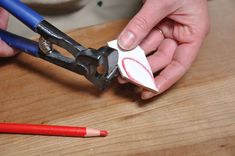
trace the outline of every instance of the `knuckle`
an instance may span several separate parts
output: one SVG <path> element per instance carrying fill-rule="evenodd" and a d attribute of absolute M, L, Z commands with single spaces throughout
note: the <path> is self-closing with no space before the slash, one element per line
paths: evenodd
<path fill-rule="evenodd" d="M 156 51 L 155 55 L 154 53 L 155 57 L 160 58 L 163 60 L 165 60 L 167 63 L 168 65 L 172 60 L 172 56 L 169 55 L 165 50 L 161 49 L 159 49 L 157 53 Z"/>
<path fill-rule="evenodd" d="M 169 77 L 168 79 L 167 75 L 163 74 L 161 74 L 157 77 L 159 77 L 165 81 L 165 82 L 169 81 Z M 163 89 L 162 91 L 164 91 Z"/>
<path fill-rule="evenodd" d="M 171 1 L 164 1 L 163 5 L 166 9 L 167 8 L 171 7 L 173 2 Z"/>
<path fill-rule="evenodd" d="M 134 27 L 137 27 L 135 28 L 141 31 L 145 31 L 149 29 L 149 25 L 146 17 L 142 16 L 138 16 L 134 17 L 134 23 L 133 21 Z"/>
<path fill-rule="evenodd" d="M 171 10 L 178 7 L 178 5 L 182 3 L 182 2 L 177 1 L 179 0 L 165 0 L 164 2 L 163 0 L 162 7 L 166 10 Z"/>
<path fill-rule="evenodd" d="M 165 58 L 168 64 L 172 61 L 172 56 L 165 52 L 165 53 L 162 54 Z"/>
<path fill-rule="evenodd" d="M 199 37 L 205 38 L 203 37 L 205 37 L 209 34 L 211 26 L 210 27 L 210 22 L 208 21 L 206 22 L 205 23 L 201 25 L 200 30 L 198 30 L 199 34 L 198 32 Z"/>
<path fill-rule="evenodd" d="M 211 22 L 208 22 L 205 24 L 204 33 L 206 37 L 209 33 L 211 28 L 210 23 Z"/>
<path fill-rule="evenodd" d="M 188 69 L 190 66 L 190 64 L 186 64 L 176 59 L 174 59 L 171 64 L 173 65 L 171 66 L 174 66 L 178 68 L 179 70 L 180 68 L 182 72 L 183 71 L 184 74 Z"/>
<path fill-rule="evenodd" d="M 210 31 L 210 26 L 208 25 L 209 26 L 204 26 L 200 27 L 193 33 L 192 38 L 195 39 L 203 40 L 209 33 Z"/>

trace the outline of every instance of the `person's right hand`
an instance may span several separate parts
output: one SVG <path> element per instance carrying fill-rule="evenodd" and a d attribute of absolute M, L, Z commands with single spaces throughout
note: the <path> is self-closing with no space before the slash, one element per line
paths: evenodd
<path fill-rule="evenodd" d="M 0 57 L 8 57 L 14 55 L 16 52 L 12 49 L 14 48 L 9 47 L 5 42 L 1 40 L 1 37 L 0 40 Z M 0 29 L 6 29 L 8 24 L 9 14 L 2 8 L 0 8 Z"/>
<path fill-rule="evenodd" d="M 207 0 L 144 0 L 144 5 L 134 18 L 129 23 L 120 35 L 118 39 L 119 46 L 123 49 L 128 50 L 135 48 L 138 44 L 145 51 L 148 56 L 148 60 L 153 73 L 159 73 L 155 78 L 156 87 L 160 90 L 157 94 L 146 90 L 142 91 L 142 99 L 149 99 L 162 93 L 175 84 L 188 70 L 194 61 L 205 38 L 209 31 L 210 25 L 209 20 Z M 118 79 L 120 83 L 126 83 L 122 79 Z"/>

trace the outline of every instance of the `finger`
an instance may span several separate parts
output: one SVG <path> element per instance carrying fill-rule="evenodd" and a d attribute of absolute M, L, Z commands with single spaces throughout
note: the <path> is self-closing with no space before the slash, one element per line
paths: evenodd
<path fill-rule="evenodd" d="M 129 82 L 123 78 L 119 76 L 118 78 L 118 82 L 121 84 L 125 84 Z"/>
<path fill-rule="evenodd" d="M 165 38 L 169 38 L 173 39 L 174 37 L 173 33 L 175 24 L 175 22 L 169 19 L 166 19 L 162 21 L 161 22 L 158 26 L 158 27 L 162 32 L 163 33 Z"/>
<path fill-rule="evenodd" d="M 175 54 L 171 63 L 155 78 L 155 82 L 158 89 L 159 89 L 159 93 L 158 94 L 160 94 L 162 93 L 169 88 L 185 74 L 188 69 L 191 65 L 196 56 L 198 50 L 199 50 L 201 43 L 202 42 L 197 42 L 199 43 L 193 43 L 183 44 L 179 46 L 176 50 Z M 147 91 L 143 91 L 142 94 L 142 99 L 148 99 L 154 97 L 156 94 Z"/>
<path fill-rule="evenodd" d="M 16 51 L 15 51 L 4 42 L 1 40 L 0 41 L 0 57 L 7 57 L 12 56 L 16 54 Z"/>
<path fill-rule="evenodd" d="M 170 5 L 159 0 L 150 0 L 145 2 L 142 8 L 136 16 L 131 20 L 123 31 L 120 35 L 118 39 L 119 46 L 125 50 L 129 50 L 135 48 L 149 33 L 153 28 L 155 26 L 165 17 L 172 11 L 174 5 Z"/>
<path fill-rule="evenodd" d="M 163 41 L 164 37 L 161 31 L 157 28 L 156 28 L 154 29 L 153 29 L 147 37 L 140 43 L 140 47 L 144 50 L 146 55 L 156 50 L 160 43 Z"/>
<path fill-rule="evenodd" d="M 171 39 L 164 39 L 158 48 L 157 52 L 156 52 L 148 57 L 148 61 L 152 70 L 153 74 L 154 73 L 162 69 L 168 65 L 172 60 L 174 54 L 177 47 L 177 44 L 175 40 Z"/>
<path fill-rule="evenodd" d="M 6 29 L 8 24 L 9 15 L 7 11 L 2 8 L 0 8 L 0 28 L 2 29 Z"/>

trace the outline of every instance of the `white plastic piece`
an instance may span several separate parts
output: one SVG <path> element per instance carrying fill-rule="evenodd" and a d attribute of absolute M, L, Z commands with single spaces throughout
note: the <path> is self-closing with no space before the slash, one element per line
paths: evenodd
<path fill-rule="evenodd" d="M 120 48 L 117 43 L 117 40 L 113 40 L 113 41 L 108 42 L 108 45 L 113 48 L 117 50 L 118 50 L 119 56 L 118 62 L 118 66 L 121 76 L 125 79 L 139 86 L 143 87 L 148 90 L 155 91 L 153 92 L 158 92 L 158 90 L 155 84 L 154 78 L 150 67 L 144 52 L 138 45 L 135 49 L 129 51 L 125 51 Z"/>

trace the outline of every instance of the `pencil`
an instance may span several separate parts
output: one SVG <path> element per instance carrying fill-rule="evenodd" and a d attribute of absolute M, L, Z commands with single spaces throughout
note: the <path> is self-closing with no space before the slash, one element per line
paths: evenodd
<path fill-rule="evenodd" d="M 29 124 L 25 124 L 7 123 L 0 123 L 0 133 L 22 134 L 42 135 L 53 136 L 59 136 L 78 137 L 92 137 L 101 136 L 103 137 L 108 135 L 108 132 L 104 130 L 98 130 L 90 128 L 82 127 L 62 126 L 47 125 Z"/>

